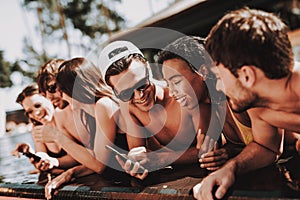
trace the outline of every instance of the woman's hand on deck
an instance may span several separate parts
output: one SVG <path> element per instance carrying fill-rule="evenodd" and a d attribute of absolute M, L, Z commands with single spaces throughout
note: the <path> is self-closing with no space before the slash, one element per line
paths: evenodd
<path fill-rule="evenodd" d="M 69 170 L 64 172 L 52 180 L 47 183 L 45 187 L 45 195 L 46 199 L 51 199 L 52 197 L 52 193 L 53 195 L 57 194 L 58 191 L 53 191 L 55 190 L 65 183 L 72 181 L 72 174 Z"/>

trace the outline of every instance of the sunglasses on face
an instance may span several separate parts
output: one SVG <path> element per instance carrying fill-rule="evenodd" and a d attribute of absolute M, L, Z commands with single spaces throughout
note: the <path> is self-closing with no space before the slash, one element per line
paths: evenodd
<path fill-rule="evenodd" d="M 144 78 L 137 83 L 132 87 L 128 89 L 124 90 L 119 93 L 114 89 L 114 92 L 117 98 L 124 102 L 130 101 L 134 96 L 134 90 L 141 92 L 143 92 L 148 89 L 151 84 L 149 78 L 148 74 L 147 77 Z"/>
<path fill-rule="evenodd" d="M 55 84 L 54 84 L 47 86 L 47 89 L 46 90 L 50 93 L 56 93 L 57 85 Z"/>

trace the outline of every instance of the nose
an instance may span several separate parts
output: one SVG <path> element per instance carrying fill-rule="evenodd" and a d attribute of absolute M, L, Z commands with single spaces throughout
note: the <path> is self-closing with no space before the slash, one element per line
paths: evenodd
<path fill-rule="evenodd" d="M 177 93 L 178 95 L 178 91 L 174 85 L 175 84 L 169 83 L 168 87 L 169 85 L 169 92 L 170 96 L 174 96 L 172 97 L 176 96 Z"/>
<path fill-rule="evenodd" d="M 35 108 L 29 115 L 30 118 L 37 119 L 41 112 L 40 109 Z"/>
<path fill-rule="evenodd" d="M 143 98 L 143 97 L 145 93 L 145 91 L 143 90 L 134 90 L 134 95 L 135 99 L 137 96 L 139 99 Z"/>

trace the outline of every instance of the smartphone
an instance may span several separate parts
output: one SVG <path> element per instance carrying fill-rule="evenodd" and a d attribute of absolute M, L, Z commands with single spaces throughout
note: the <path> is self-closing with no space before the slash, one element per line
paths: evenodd
<path fill-rule="evenodd" d="M 41 159 L 42 158 L 30 152 L 23 152 L 23 155 L 29 158 L 33 158 L 35 162 L 39 162 Z"/>
<path fill-rule="evenodd" d="M 33 125 L 34 126 L 42 125 L 42 123 L 32 118 L 29 118 L 29 120 Z"/>
<path fill-rule="evenodd" d="M 131 169 L 135 164 L 136 162 L 128 158 L 128 156 L 119 152 L 119 151 L 108 145 L 105 146 L 105 147 L 113 152 L 117 155 L 122 159 L 123 159 L 124 162 L 126 162 L 126 160 L 130 160 L 131 162 Z M 143 173 L 145 169 L 142 165 L 140 165 L 137 173 Z"/>

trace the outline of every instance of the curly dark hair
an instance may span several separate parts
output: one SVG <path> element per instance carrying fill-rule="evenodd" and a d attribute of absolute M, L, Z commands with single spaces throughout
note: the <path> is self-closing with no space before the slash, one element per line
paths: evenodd
<path fill-rule="evenodd" d="M 211 30 L 207 38 L 206 44 L 206 48 L 217 65 L 221 63 L 227 68 L 238 78 L 237 70 L 245 65 L 254 66 L 262 70 L 268 79 L 279 79 L 290 75 L 294 64 L 293 53 L 290 41 L 287 34 L 288 28 L 280 18 L 274 14 L 260 10 L 252 9 L 246 7 L 235 11 L 232 11 L 225 15 Z"/>

